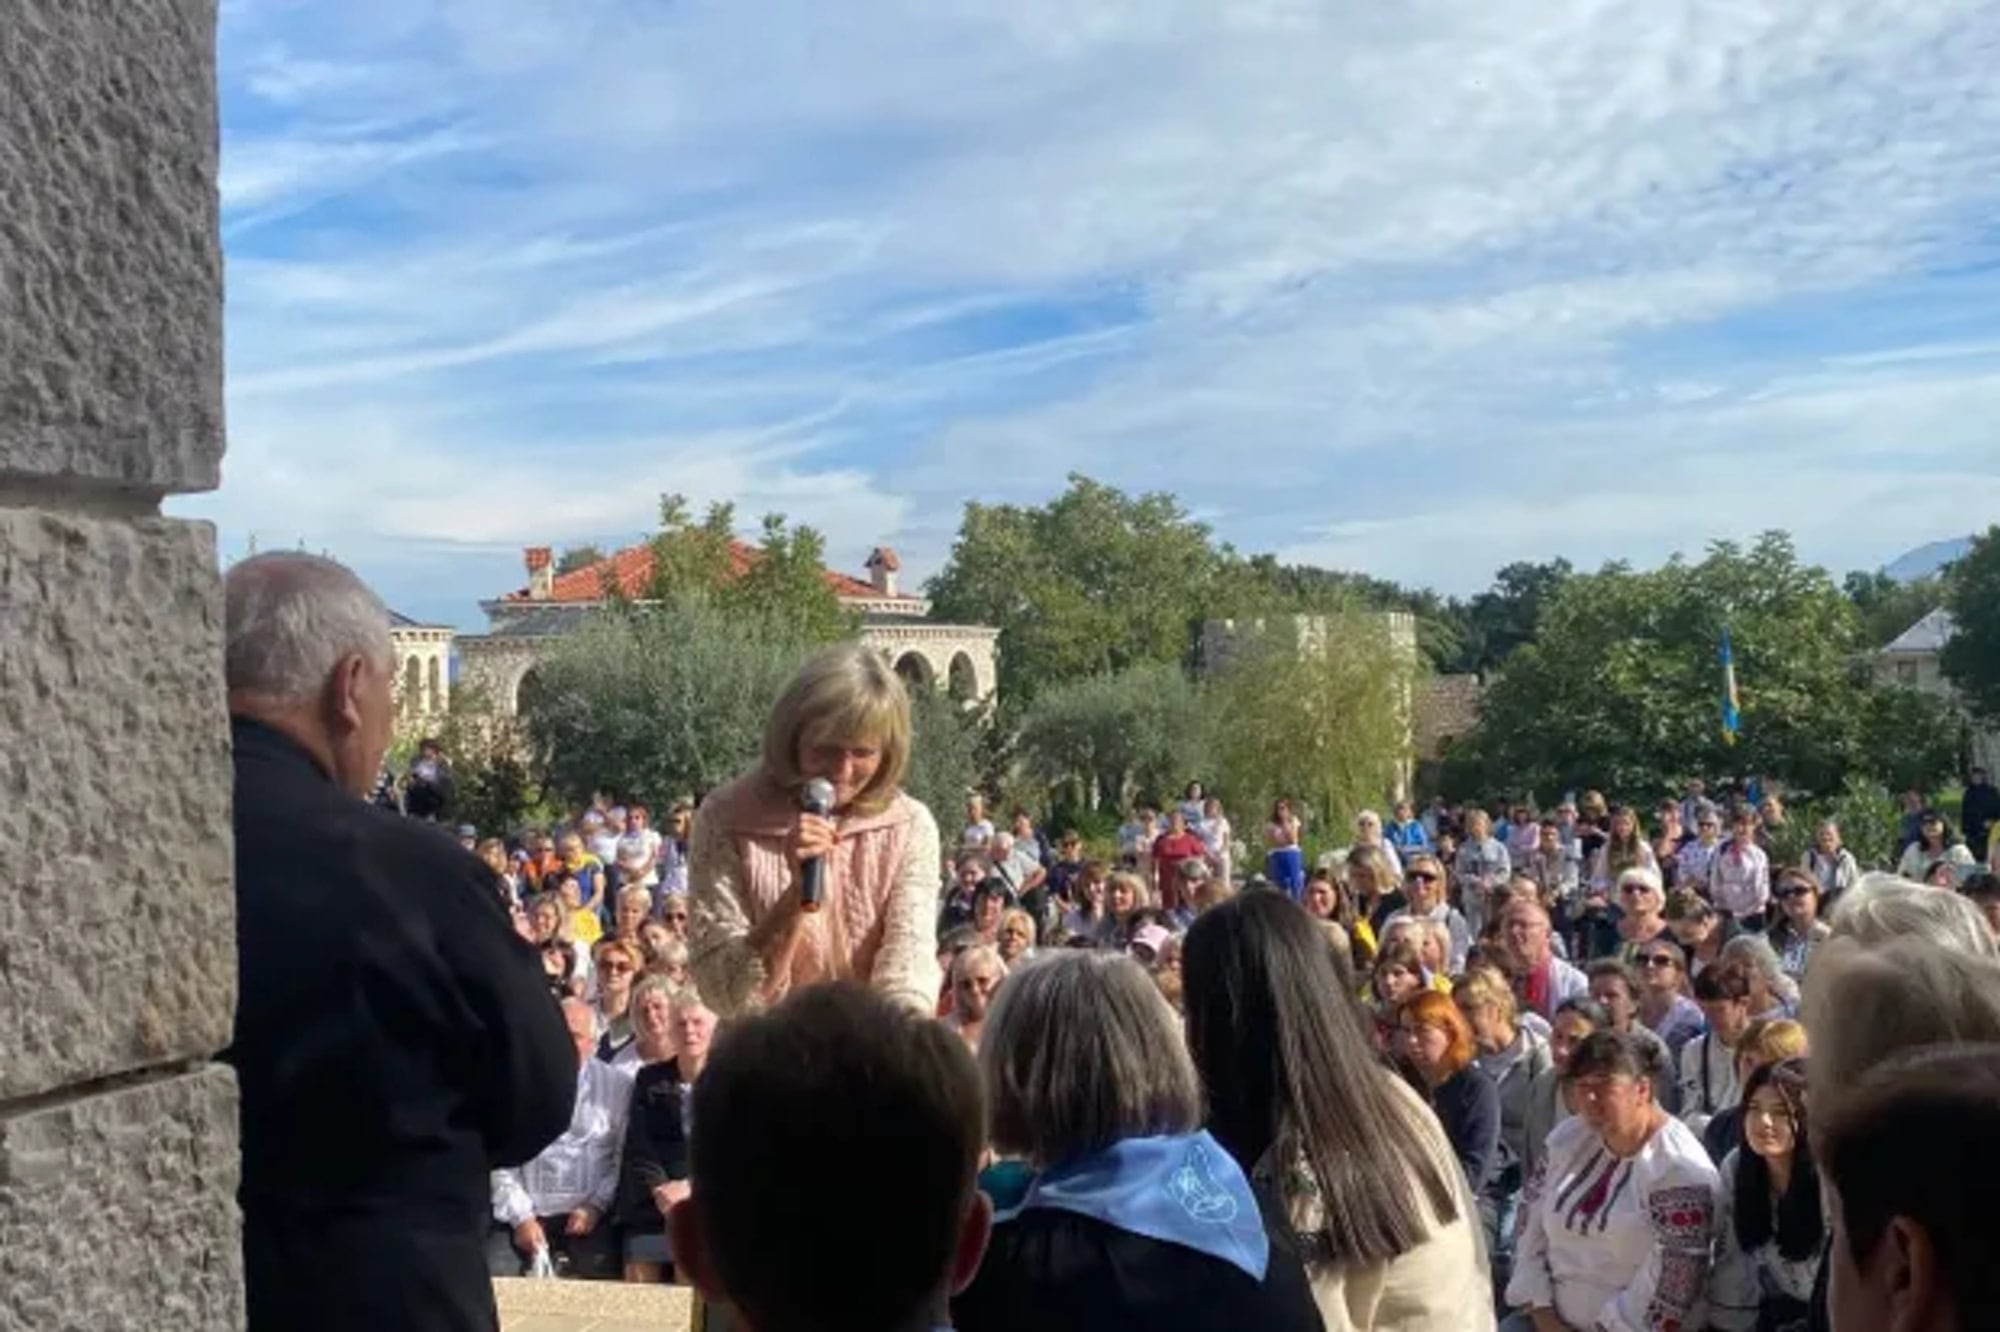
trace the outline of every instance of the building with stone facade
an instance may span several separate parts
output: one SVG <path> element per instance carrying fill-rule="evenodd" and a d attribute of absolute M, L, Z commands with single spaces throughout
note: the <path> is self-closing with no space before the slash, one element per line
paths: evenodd
<path fill-rule="evenodd" d="M 654 566 L 651 545 L 642 543 L 570 572 L 557 574 L 550 547 L 532 547 L 523 552 L 528 584 L 480 605 L 488 620 L 488 632 L 456 639 L 466 683 L 478 686 L 503 714 L 515 714 L 535 685 L 535 667 L 554 644 L 604 607 L 608 588 L 627 598 L 642 598 L 651 584 Z M 843 606 L 860 617 L 860 641 L 878 650 L 911 685 L 945 690 L 971 704 L 991 699 L 997 686 L 997 628 L 932 621 L 928 599 L 901 590 L 901 562 L 893 550 L 878 546 L 866 561 L 866 581 L 829 569 L 822 573 Z M 736 541 L 730 550 L 734 570 L 740 575 L 762 556 L 755 547 Z"/>
<path fill-rule="evenodd" d="M 1880 683 L 1901 685 L 1959 704 L 1959 693 L 1942 673 L 1939 662 L 1941 651 L 1957 630 L 1950 611 L 1940 608 L 1927 614 L 1874 655 L 1869 664 L 1875 679 Z M 2000 771 L 2000 733 L 1971 725 L 1967 732 L 1965 745 L 1969 766 L 1984 766 L 1990 771 Z"/>
<path fill-rule="evenodd" d="M 451 689 L 451 668 L 455 631 L 449 626 L 423 624 L 392 610 L 391 615 L 391 638 L 396 666 L 394 693 L 396 727 L 399 734 L 414 735 L 429 730 L 449 712 Z"/>

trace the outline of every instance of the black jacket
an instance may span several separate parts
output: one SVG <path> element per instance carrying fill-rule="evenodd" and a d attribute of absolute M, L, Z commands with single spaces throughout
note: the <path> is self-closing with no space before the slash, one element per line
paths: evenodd
<path fill-rule="evenodd" d="M 664 1222 L 651 1193 L 659 1184 L 688 1178 L 688 1144 L 685 1109 L 689 1086 L 681 1077 L 677 1059 L 642 1066 L 636 1073 L 623 1148 L 615 1216 L 620 1225 L 630 1231 L 655 1234 L 664 1232 Z"/>
<path fill-rule="evenodd" d="M 1095 1218 L 1053 1209 L 1032 1209 L 996 1226 L 976 1279 L 952 1302 L 952 1326 L 959 1332 L 1251 1332 L 1321 1332 L 1323 1325 L 1303 1266 L 1268 1205 L 1265 1230 L 1272 1236 L 1269 1263 L 1262 1283 L 1226 1261 L 1176 1244 L 1123 1231 Z"/>
<path fill-rule="evenodd" d="M 224 1057 L 236 1070 L 240 1088 L 246 1292 L 250 1332 L 489 1332 L 498 1324 L 482 1248 L 490 1217 L 490 1169 L 529 1160 L 568 1126 L 575 1096 L 577 1057 L 534 950 L 513 932 L 487 868 L 434 826 L 402 819 L 338 789 L 301 748 L 271 728 L 238 718 L 233 724 L 239 989 L 234 1041 Z"/>
<path fill-rule="evenodd" d="M 1497 1089 L 1489 1076 L 1476 1065 L 1469 1065 L 1430 1092 L 1430 1100 L 1475 1195 L 1487 1186 L 1498 1164 L 1501 1112 Z"/>

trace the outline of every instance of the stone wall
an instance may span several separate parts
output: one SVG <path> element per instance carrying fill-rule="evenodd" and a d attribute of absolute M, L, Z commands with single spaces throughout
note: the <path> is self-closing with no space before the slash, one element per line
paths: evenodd
<path fill-rule="evenodd" d="M 241 1326 L 235 1083 L 210 1057 L 228 1040 L 234 997 L 228 742 L 220 664 L 221 606 L 213 531 L 159 516 L 162 497 L 216 487 L 223 445 L 221 282 L 216 181 L 215 0 L 8 0 L 0 30 L 0 177 L 7 197 L 0 211 L 0 846 L 0 1004 L 9 1032 L 0 1068 L 0 1329 L 223 1329 Z"/>

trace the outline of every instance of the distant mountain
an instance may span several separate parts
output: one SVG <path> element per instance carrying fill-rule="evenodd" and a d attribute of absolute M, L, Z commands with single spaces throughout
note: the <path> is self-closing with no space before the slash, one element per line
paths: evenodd
<path fill-rule="evenodd" d="M 1935 575 L 1947 565 L 1961 558 L 1968 553 L 1973 543 L 1973 537 L 1965 537 L 1935 541 L 1910 551 L 1884 566 L 1883 572 L 1898 582 L 1908 583 Z"/>

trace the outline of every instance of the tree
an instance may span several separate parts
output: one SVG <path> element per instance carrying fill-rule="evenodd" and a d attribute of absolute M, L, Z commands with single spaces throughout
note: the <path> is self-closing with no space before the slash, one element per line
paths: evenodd
<path fill-rule="evenodd" d="M 954 845 L 958 817 L 968 794 L 979 785 L 981 728 L 978 717 L 942 691 L 919 686 L 910 688 L 913 736 L 910 765 L 904 780 L 904 791 L 930 808 L 944 832 L 947 847 Z"/>
<path fill-rule="evenodd" d="M 1150 662 L 1045 689 L 1024 712 L 1017 741 L 1020 759 L 1032 780 L 1069 808 L 1117 810 L 1138 796 L 1157 798 L 1180 790 L 1186 782 L 1213 772 L 1212 718 L 1201 691 L 1177 664 Z"/>
<path fill-rule="evenodd" d="M 777 617 L 793 624 L 804 637 L 813 642 L 832 642 L 851 636 L 858 627 L 857 619 L 845 609 L 826 577 L 824 539 L 812 527 L 789 528 L 783 515 L 771 514 L 763 518 L 761 542 L 756 556 L 719 591 L 718 602 L 724 609 L 755 616 Z"/>
<path fill-rule="evenodd" d="M 1991 723 L 2000 724 L 2000 526 L 1995 526 L 1976 539 L 1971 549 L 1948 573 L 1946 603 L 1957 628 L 1940 655 L 1940 669 L 1957 689 L 1969 711 Z"/>
<path fill-rule="evenodd" d="M 687 794 L 699 795 L 732 778 L 755 762 L 769 709 L 814 645 L 796 624 L 779 617 L 727 611 L 691 596 L 675 604 L 627 606 L 594 617 L 558 644 L 537 668 L 540 681 L 522 720 L 552 788 L 571 801 L 583 801 L 598 789 L 660 805 Z"/>
<path fill-rule="evenodd" d="M 1843 582 L 1843 590 L 1853 605 L 1860 623 L 1861 644 L 1868 649 L 1881 649 L 1926 615 L 1945 604 L 1946 588 L 1940 578 L 1927 578 L 1901 582 L 1880 571 L 1868 572 L 1855 571 L 1848 574 Z"/>
<path fill-rule="evenodd" d="M 1536 640 L 1517 649 L 1483 701 L 1481 726 L 1446 762 L 1446 783 L 1463 794 L 1542 793 L 1593 785 L 1639 800 L 1665 793 L 1688 775 L 1761 774 L 1807 790 L 1833 791 L 1851 771 L 1872 775 L 1883 762 L 1936 752 L 1938 716 L 1917 714 L 1905 699 L 1882 703 L 1856 660 L 1858 629 L 1854 606 L 1823 570 L 1801 565 L 1787 536 L 1769 532 L 1747 550 L 1722 541 L 1697 565 L 1676 559 L 1643 574 L 1619 565 L 1565 580 L 1542 611 Z M 1720 725 L 1722 677 L 1716 652 L 1725 627 L 1731 635 L 1741 703 L 1741 733 L 1735 746 L 1725 742 Z M 1882 729 L 1867 724 L 1885 706 L 1925 733 L 1897 740 L 1893 756 L 1869 751 L 1887 742 Z"/>
<path fill-rule="evenodd" d="M 501 714 L 478 684 L 462 683 L 453 689 L 449 713 L 439 728 L 438 739 L 452 766 L 454 789 L 450 816 L 454 822 L 472 824 L 483 835 L 503 835 L 542 811 L 543 792 L 529 765 L 525 736 L 517 718 Z"/>
<path fill-rule="evenodd" d="M 1208 687 L 1218 744 L 1218 781 L 1237 811 L 1239 826 L 1246 826 L 1282 796 L 1322 828 L 1345 828 L 1361 809 L 1380 804 L 1409 758 L 1409 711 L 1416 681 L 1413 665 L 1395 650 L 1380 613 L 1354 606 L 1320 616 L 1302 638 L 1297 621 L 1277 622 L 1239 638 Z"/>
<path fill-rule="evenodd" d="M 711 504 L 703 520 L 696 522 L 684 496 L 671 494 L 661 497 L 659 531 L 651 540 L 652 576 L 644 598 L 663 605 L 691 599 L 712 600 L 718 597 L 734 576 L 734 506 L 726 503 Z M 607 588 L 607 599 L 616 590 Z"/>
<path fill-rule="evenodd" d="M 1040 507 L 968 503 L 951 556 L 927 587 L 935 613 L 942 619 L 993 625 L 999 629 L 1000 693 L 1010 709 L 1022 708 L 1055 686 L 1146 664 L 1167 665 L 1183 663 L 1190 645 L 1190 622 L 1206 609 L 1221 557 L 1211 544 L 1209 528 L 1189 517 L 1173 496 L 1155 493 L 1133 497 L 1077 474 L 1059 497 Z"/>
<path fill-rule="evenodd" d="M 1487 675 L 1499 670 L 1518 648 L 1536 639 L 1545 606 L 1575 573 L 1568 560 L 1560 558 L 1546 563 L 1514 562 L 1500 569 L 1489 589 L 1474 596 L 1458 615 L 1462 638 L 1460 654 L 1452 669 Z"/>
<path fill-rule="evenodd" d="M 607 556 L 596 544 L 585 543 L 564 549 L 557 558 L 554 571 L 558 577 L 602 562 Z"/>

